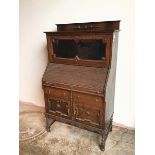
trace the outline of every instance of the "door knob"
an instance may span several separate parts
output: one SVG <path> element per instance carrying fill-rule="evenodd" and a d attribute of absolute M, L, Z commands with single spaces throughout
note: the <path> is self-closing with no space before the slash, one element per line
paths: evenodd
<path fill-rule="evenodd" d="M 55 105 L 59 108 L 60 106 L 60 104 Z"/>
<path fill-rule="evenodd" d="M 90 115 L 90 112 L 86 111 L 85 113 L 88 115 Z"/>

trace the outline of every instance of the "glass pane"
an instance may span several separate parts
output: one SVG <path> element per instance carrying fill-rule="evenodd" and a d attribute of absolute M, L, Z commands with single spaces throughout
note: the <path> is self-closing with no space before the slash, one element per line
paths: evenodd
<path fill-rule="evenodd" d="M 75 39 L 77 40 L 71 39 L 56 39 L 54 40 L 53 41 L 53 46 L 54 52 L 56 56 L 57 57 L 66 58 L 70 58 L 74 59 L 75 58 L 89 60 L 101 60 L 105 57 L 106 49 L 106 43 L 101 39 Z"/>

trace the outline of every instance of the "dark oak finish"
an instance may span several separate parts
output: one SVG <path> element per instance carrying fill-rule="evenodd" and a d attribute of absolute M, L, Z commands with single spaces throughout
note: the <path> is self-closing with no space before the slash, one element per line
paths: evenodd
<path fill-rule="evenodd" d="M 105 21 L 103 22 L 93 22 L 83 23 L 79 23 L 63 24 L 57 24 L 57 31 L 83 31 L 81 30 L 86 31 L 107 31 L 105 32 L 110 31 L 114 31 L 119 29 L 119 22 L 121 21 Z"/>
<path fill-rule="evenodd" d="M 69 24 L 57 24 L 57 32 L 46 32 L 48 53 L 48 64 L 42 79 L 42 84 L 44 92 L 45 104 L 46 127 L 47 131 L 50 131 L 50 126 L 54 121 L 58 121 L 70 124 L 87 130 L 101 134 L 102 137 L 100 145 L 101 150 L 104 150 L 105 146 L 105 142 L 109 132 L 112 131 L 112 123 L 114 107 L 115 80 L 118 36 L 119 24 L 120 21 L 107 21 L 105 22 L 75 23 Z"/>

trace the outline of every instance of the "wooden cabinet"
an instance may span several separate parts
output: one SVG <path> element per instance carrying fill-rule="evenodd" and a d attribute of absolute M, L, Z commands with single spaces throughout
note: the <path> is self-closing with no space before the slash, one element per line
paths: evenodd
<path fill-rule="evenodd" d="M 110 21 L 106 22 L 77 23 L 69 24 L 57 24 L 57 32 L 45 32 L 47 39 L 48 58 L 48 62 L 47 67 L 44 73 L 42 81 L 43 90 L 44 90 L 45 105 L 46 127 L 47 131 L 50 131 L 50 126 L 55 120 L 70 124 L 87 130 L 101 134 L 102 138 L 100 145 L 101 150 L 104 150 L 106 138 L 107 138 L 108 134 L 112 129 L 112 121 L 114 109 L 114 97 L 115 83 L 117 48 L 119 24 L 119 21 Z"/>

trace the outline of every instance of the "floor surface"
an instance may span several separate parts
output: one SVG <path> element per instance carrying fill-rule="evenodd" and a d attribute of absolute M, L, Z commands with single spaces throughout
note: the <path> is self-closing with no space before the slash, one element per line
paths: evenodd
<path fill-rule="evenodd" d="M 19 135 L 20 140 L 19 153 L 21 155 L 134 155 L 135 135 L 135 131 L 130 129 L 113 126 L 113 130 L 108 136 L 106 143 L 105 150 L 103 153 L 100 149 L 98 145 L 101 138 L 101 136 L 95 133 L 84 130 L 73 126 L 58 122 L 55 122 L 51 127 L 51 132 L 46 132 L 45 126 L 44 108 L 37 107 L 32 105 L 20 104 L 20 113 L 19 118 L 20 118 L 19 122 L 20 126 L 19 125 L 20 130 Z"/>

